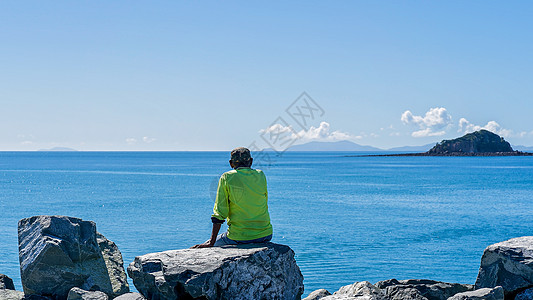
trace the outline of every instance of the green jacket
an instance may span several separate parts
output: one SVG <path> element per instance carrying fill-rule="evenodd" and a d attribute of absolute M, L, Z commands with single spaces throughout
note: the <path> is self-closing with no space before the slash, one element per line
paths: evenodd
<path fill-rule="evenodd" d="M 220 178 L 212 217 L 221 220 L 227 219 L 228 223 L 228 238 L 239 241 L 258 239 L 272 234 L 273 232 L 268 209 L 268 196 L 266 178 L 262 171 L 254 169 L 241 167 L 236 170 L 232 170 L 224 173 Z"/>

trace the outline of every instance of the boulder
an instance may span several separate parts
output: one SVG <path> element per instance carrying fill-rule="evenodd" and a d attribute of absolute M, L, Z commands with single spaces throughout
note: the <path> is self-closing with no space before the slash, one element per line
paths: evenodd
<path fill-rule="evenodd" d="M 342 287 L 332 295 L 320 299 L 322 300 L 387 300 L 386 295 L 378 288 L 373 285 L 367 281 L 360 282 L 356 282 L 353 284 Z"/>
<path fill-rule="evenodd" d="M 74 287 L 69 291 L 68 295 L 67 300 L 108 300 L 108 296 L 104 293 L 100 291 L 87 291 L 80 288 Z"/>
<path fill-rule="evenodd" d="M 197 298 L 208 299 L 299 299 L 303 291 L 303 277 L 294 258 L 294 252 L 288 246 L 272 243 L 266 243 L 196 249 L 174 250 L 137 256 L 128 268 L 128 273 L 138 291 L 145 297 L 149 299 L 193 299 Z"/>
<path fill-rule="evenodd" d="M 312 292 L 306 297 L 302 300 L 318 300 L 330 295 L 331 295 L 331 293 L 325 289 L 320 289 Z"/>
<path fill-rule="evenodd" d="M 127 280 L 127 275 L 124 269 L 124 264 L 123 259 L 121 253 L 115 243 L 109 240 L 104 236 L 96 231 L 96 236 L 98 245 L 106 266 L 113 291 L 112 296 L 116 296 L 124 294 L 129 292 L 129 286 Z"/>
<path fill-rule="evenodd" d="M 504 292 L 502 287 L 499 286 L 494 288 L 484 288 L 472 291 L 465 292 L 457 294 L 447 299 L 449 300 L 504 300 Z"/>
<path fill-rule="evenodd" d="M 121 295 L 113 299 L 114 300 L 146 300 L 146 298 L 142 295 L 138 293 L 128 293 Z"/>
<path fill-rule="evenodd" d="M 515 298 L 514 300 L 533 300 L 533 288 L 530 288 L 518 293 Z"/>
<path fill-rule="evenodd" d="M 509 240 L 491 245 L 485 249 L 481 260 L 481 264 L 475 285 L 477 289 L 484 288 L 492 288 L 498 286 L 503 287 L 506 296 L 511 296 L 520 291 L 529 287 L 533 286 L 533 236 L 526 236 L 524 237 L 514 238 Z"/>
<path fill-rule="evenodd" d="M 2 274 L 0 274 L 0 290 L 4 289 L 15 290 L 15 288 L 12 279 L 6 275 Z"/>
<path fill-rule="evenodd" d="M 20 300 L 24 299 L 24 294 L 23 292 L 10 289 L 0 289 L 0 299 L 5 300 Z"/>
<path fill-rule="evenodd" d="M 401 280 L 391 279 L 389 280 L 381 281 L 376 283 L 375 286 L 381 289 L 388 299 L 393 300 L 445 300 L 458 293 L 469 291 L 473 290 L 473 285 L 454 283 L 449 283 L 431 280 L 419 279 Z"/>
<path fill-rule="evenodd" d="M 100 235 L 99 239 L 94 222 L 63 216 L 36 216 L 20 220 L 18 225 L 19 255 L 22 285 L 26 296 L 37 295 L 49 296 L 55 299 L 66 299 L 71 288 L 79 287 L 85 290 L 100 290 L 112 298 L 129 291 L 123 267 L 118 262 L 117 256 L 121 256 L 115 245 Z"/>

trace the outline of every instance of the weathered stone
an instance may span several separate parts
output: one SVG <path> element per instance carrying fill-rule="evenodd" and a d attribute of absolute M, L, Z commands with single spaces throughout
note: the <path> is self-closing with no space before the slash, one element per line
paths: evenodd
<path fill-rule="evenodd" d="M 447 299 L 449 300 L 504 300 L 504 292 L 502 287 L 499 286 L 495 288 L 484 288 L 472 291 L 465 292 L 457 294 Z"/>
<path fill-rule="evenodd" d="M 3 289 L 15 290 L 15 288 L 12 279 L 6 275 L 2 274 L 0 274 L 0 290 Z"/>
<path fill-rule="evenodd" d="M 3 300 L 20 300 L 24 299 L 24 294 L 23 292 L 10 289 L 0 289 L 0 299 Z"/>
<path fill-rule="evenodd" d="M 127 275 L 124 269 L 124 264 L 123 259 L 121 253 L 115 243 L 111 241 L 106 238 L 101 234 L 97 232 L 97 241 L 103 258 L 106 265 L 111 283 L 112 289 L 112 296 L 116 296 L 124 294 L 129 292 L 129 286 L 127 280 Z"/>
<path fill-rule="evenodd" d="M 101 249 L 97 240 L 96 226 L 94 222 L 63 216 L 37 216 L 20 220 L 18 228 L 19 246 L 19 256 L 21 272 L 21 279 L 25 295 L 39 295 L 50 296 L 56 299 L 66 299 L 70 289 L 74 287 L 79 287 L 86 290 L 99 290 L 113 297 L 130 290 L 127 283 L 123 282 L 124 275 L 111 279 L 110 276 L 115 277 L 117 273 L 124 272 L 123 267 L 116 265 L 109 269 L 106 261 L 102 252 L 109 252 L 107 248 Z M 102 244 L 108 243 L 101 239 Z M 110 256 L 115 257 L 117 253 Z"/>
<path fill-rule="evenodd" d="M 472 285 L 455 283 L 449 283 L 431 280 L 419 279 L 401 280 L 392 279 L 388 280 L 382 281 L 376 283 L 375 286 L 381 289 L 389 300 L 397 300 L 401 299 L 408 300 L 444 300 L 458 293 L 474 290 Z"/>
<path fill-rule="evenodd" d="M 502 286 L 506 295 L 511 295 L 525 288 L 533 286 L 533 236 L 526 236 L 524 237 L 515 238 L 488 246 L 484 251 L 481 261 L 481 265 L 479 271 L 476 282 L 476 288 L 490 288 L 498 286 Z"/>
<path fill-rule="evenodd" d="M 302 300 L 318 300 L 323 298 L 324 297 L 331 295 L 331 293 L 325 289 L 320 289 L 312 292 L 306 297 Z"/>
<path fill-rule="evenodd" d="M 144 296 L 149 299 L 186 299 L 190 298 L 215 299 L 299 299 L 303 291 L 303 277 L 294 258 L 294 253 L 288 246 L 271 243 L 194 249 L 174 250 L 137 256 L 128 268 L 128 273 L 137 289 Z"/>
<path fill-rule="evenodd" d="M 515 298 L 514 300 L 533 300 L 533 288 L 530 288 L 518 293 Z"/>
<path fill-rule="evenodd" d="M 80 288 L 74 287 L 69 291 L 68 295 L 67 300 L 108 300 L 108 296 L 104 293 L 100 291 L 87 291 Z"/>
<path fill-rule="evenodd" d="M 124 294 L 119 296 L 113 299 L 114 300 L 146 300 L 146 298 L 142 295 L 138 293 L 126 293 Z"/>
<path fill-rule="evenodd" d="M 367 281 L 363 281 L 361 282 L 355 282 L 354 284 L 348 285 L 342 287 L 332 295 L 320 299 L 324 300 L 387 300 L 386 295 L 378 288 L 373 285 Z"/>

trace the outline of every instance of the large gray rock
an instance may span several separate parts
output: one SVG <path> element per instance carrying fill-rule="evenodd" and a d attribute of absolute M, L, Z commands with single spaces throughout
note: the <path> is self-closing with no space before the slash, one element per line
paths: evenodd
<path fill-rule="evenodd" d="M 342 287 L 332 295 L 320 299 L 322 300 L 387 300 L 386 295 L 378 288 L 373 285 L 367 281 L 360 282 L 356 282 L 353 284 Z"/>
<path fill-rule="evenodd" d="M 331 295 L 331 293 L 325 289 L 320 289 L 312 292 L 306 297 L 303 299 L 301 300 L 318 300 L 330 295 Z"/>
<path fill-rule="evenodd" d="M 524 237 L 514 238 L 509 240 L 491 245 L 485 249 L 481 260 L 481 264 L 476 282 L 476 288 L 490 288 L 498 286 L 502 286 L 506 295 L 512 295 L 522 289 L 533 286 L 533 236 L 526 236 Z"/>
<path fill-rule="evenodd" d="M 303 277 L 294 258 L 294 253 L 288 246 L 271 243 L 255 244 L 197 249 L 174 250 L 137 256 L 128 268 L 128 273 L 139 292 L 149 299 L 191 299 L 195 298 L 210 299 L 265 299 L 299 299 L 303 291 Z"/>
<path fill-rule="evenodd" d="M 12 279 L 6 275 L 2 274 L 0 274 L 0 290 L 3 289 L 15 290 L 15 288 Z"/>
<path fill-rule="evenodd" d="M 445 300 L 458 293 L 469 291 L 473 290 L 473 285 L 454 283 L 449 283 L 431 280 L 419 279 L 401 280 L 391 279 L 389 280 L 381 281 L 376 283 L 375 286 L 381 289 L 388 299 L 393 300 Z"/>
<path fill-rule="evenodd" d="M 124 272 L 123 266 L 118 264 L 116 257 L 120 256 L 118 249 L 113 249 L 114 244 L 101 236 L 98 241 L 97 237 L 96 226 L 94 222 L 63 216 L 37 216 L 20 220 L 18 228 L 19 248 L 19 256 L 21 272 L 21 279 L 24 291 L 27 296 L 34 295 L 43 295 L 58 299 L 66 299 L 70 289 L 74 287 L 79 287 L 85 290 L 99 290 L 110 296 L 114 297 L 129 291 Z"/>
<path fill-rule="evenodd" d="M 68 295 L 67 300 L 108 300 L 108 298 L 106 294 L 100 291 L 87 291 L 80 288 L 74 287 L 69 291 Z"/>
<path fill-rule="evenodd" d="M 484 288 L 472 291 L 465 292 L 457 294 L 447 299 L 449 300 L 504 300 L 504 292 L 502 287 L 499 286 L 494 288 Z"/>
<path fill-rule="evenodd" d="M 10 289 L 0 289 L 0 299 L 3 300 L 20 300 L 24 299 L 24 294 L 23 292 Z"/>

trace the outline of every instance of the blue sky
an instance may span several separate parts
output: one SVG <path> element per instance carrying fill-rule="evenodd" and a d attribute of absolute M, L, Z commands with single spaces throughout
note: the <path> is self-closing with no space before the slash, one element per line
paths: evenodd
<path fill-rule="evenodd" d="M 267 147 L 261 137 L 275 128 L 285 131 L 290 125 L 299 141 L 349 139 L 358 143 L 386 148 L 407 145 L 420 145 L 455 137 L 480 128 L 488 128 L 505 136 L 512 144 L 533 145 L 533 125 L 531 121 L 533 86 L 533 4 L 528 1 L 499 2 L 493 1 L 271 1 L 267 2 L 87 1 L 1 1 L 0 6 L 0 150 L 31 150 L 61 146 L 85 150 L 226 150 L 255 142 Z M 277 117 L 290 121 L 285 110 L 304 90 L 323 110 L 323 115 L 312 120 L 306 130 L 290 123 L 276 124 Z"/>

